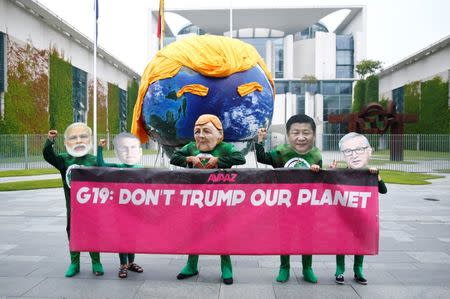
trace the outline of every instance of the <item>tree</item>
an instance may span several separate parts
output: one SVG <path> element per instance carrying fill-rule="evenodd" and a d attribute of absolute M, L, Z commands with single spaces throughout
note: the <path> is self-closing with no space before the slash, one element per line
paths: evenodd
<path fill-rule="evenodd" d="M 373 60 L 361 60 L 356 66 L 356 71 L 360 76 L 363 80 L 367 75 L 371 75 L 374 74 L 377 70 L 381 70 L 382 68 L 382 63 L 381 61 Z"/>

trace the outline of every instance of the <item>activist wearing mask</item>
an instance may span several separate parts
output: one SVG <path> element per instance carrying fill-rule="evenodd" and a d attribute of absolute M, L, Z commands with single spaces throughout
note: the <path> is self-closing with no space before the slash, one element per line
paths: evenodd
<path fill-rule="evenodd" d="M 242 153 L 235 149 L 233 145 L 229 143 L 223 142 L 223 131 L 222 124 L 217 116 L 209 114 L 204 114 L 199 117 L 196 122 L 194 128 L 194 136 L 195 142 L 191 142 L 173 154 L 170 163 L 177 166 L 195 168 L 204 168 L 208 169 L 219 168 L 230 168 L 234 165 L 238 165 L 245 164 L 245 158 Z M 189 255 L 187 264 L 177 276 L 177 279 L 182 280 L 194 276 L 198 274 L 198 255 Z M 221 269 L 223 282 L 228 285 L 233 283 L 232 266 L 230 255 L 221 255 Z"/>
<path fill-rule="evenodd" d="M 263 142 L 267 136 L 267 130 L 263 128 L 258 129 L 258 141 L 255 146 L 257 158 L 258 162 L 270 165 L 276 168 L 290 167 L 307 168 L 314 172 L 318 172 L 322 166 L 322 158 L 320 150 L 314 146 L 316 126 L 314 120 L 305 114 L 298 114 L 291 117 L 286 124 L 286 130 L 289 144 L 281 144 L 268 153 L 265 152 Z M 312 268 L 312 255 L 302 255 L 302 273 L 305 280 L 312 283 L 317 283 L 317 278 Z M 279 273 L 276 279 L 279 282 L 285 282 L 289 280 L 290 272 L 290 255 L 280 255 L 280 266 Z"/>
<path fill-rule="evenodd" d="M 142 157 L 142 150 L 139 139 L 134 134 L 124 132 L 119 134 L 113 139 L 114 149 L 116 156 L 123 164 L 110 163 L 106 163 L 103 158 L 103 149 L 106 145 L 106 139 L 100 139 L 97 151 L 97 162 L 98 166 L 105 167 L 128 168 L 141 168 L 142 166 L 138 165 Z M 119 253 L 120 265 L 118 274 L 119 278 L 126 278 L 128 275 L 128 270 L 134 272 L 141 273 L 144 271 L 142 267 L 135 263 L 134 264 L 135 257 L 135 253 Z"/>
<path fill-rule="evenodd" d="M 64 143 L 67 153 L 56 154 L 53 149 L 53 145 L 58 134 L 56 130 L 50 130 L 48 133 L 48 138 L 45 143 L 43 150 L 43 156 L 46 161 L 60 171 L 63 183 L 66 203 L 66 218 L 67 216 L 66 231 L 70 241 L 70 216 L 71 212 L 70 203 L 70 172 L 71 168 L 81 165 L 86 166 L 97 166 L 96 157 L 88 153 L 92 147 L 92 131 L 85 123 L 73 123 L 66 128 L 64 135 Z M 77 274 L 80 270 L 80 252 L 70 251 L 71 263 L 65 274 L 66 277 L 71 277 Z M 100 259 L 100 254 L 95 252 L 90 252 L 93 273 L 97 276 L 103 275 L 104 271 Z"/>
<path fill-rule="evenodd" d="M 348 167 L 352 169 L 360 169 L 367 168 L 372 151 L 370 144 L 365 136 L 354 132 L 352 132 L 343 136 L 339 142 L 339 148 L 343 155 Z M 361 284 L 365 285 L 368 283 L 363 272 L 363 263 L 364 255 L 354 255 L 354 264 L 353 268 L 355 281 Z M 344 284 L 345 259 L 345 255 L 336 255 L 336 264 L 335 281 L 339 284 Z M 376 168 L 369 168 L 369 173 L 378 174 L 378 189 L 379 193 L 384 194 L 388 192 L 385 184 Z M 336 161 L 333 161 L 332 165 L 330 165 L 330 168 L 336 168 Z"/>

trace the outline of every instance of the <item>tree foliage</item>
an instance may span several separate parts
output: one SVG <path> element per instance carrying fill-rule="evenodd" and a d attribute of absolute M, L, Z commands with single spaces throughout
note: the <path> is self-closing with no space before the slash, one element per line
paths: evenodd
<path fill-rule="evenodd" d="M 352 112 L 359 112 L 365 104 L 366 103 L 365 99 L 366 89 L 366 81 L 364 80 L 358 80 L 354 88 L 354 93 L 353 98 L 354 96 L 352 107 Z"/>
<path fill-rule="evenodd" d="M 375 73 L 377 71 L 382 69 L 382 62 L 380 61 L 374 60 L 370 60 L 366 59 L 368 60 L 362 60 L 357 64 L 355 69 L 356 71 L 360 76 L 360 78 L 364 79 L 367 75 L 371 75 Z"/>

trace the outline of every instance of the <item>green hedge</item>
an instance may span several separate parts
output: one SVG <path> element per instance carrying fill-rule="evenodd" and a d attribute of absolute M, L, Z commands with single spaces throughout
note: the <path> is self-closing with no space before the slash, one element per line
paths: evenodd
<path fill-rule="evenodd" d="M 120 133 L 120 122 L 119 105 L 120 103 L 119 88 L 118 86 L 114 84 L 108 83 L 108 125 L 109 133 L 113 134 L 117 134 Z"/>
<path fill-rule="evenodd" d="M 448 82 L 444 82 L 439 76 L 427 81 L 421 83 L 420 119 L 419 123 L 421 131 L 420 133 L 429 134 L 444 134 L 448 133 Z"/>
<path fill-rule="evenodd" d="M 138 92 L 139 86 L 137 80 L 132 80 L 129 84 L 127 90 L 127 131 L 131 131 L 134 107 L 138 96 Z"/>
<path fill-rule="evenodd" d="M 49 128 L 56 129 L 61 133 L 64 132 L 65 128 L 73 122 L 72 85 L 72 65 L 68 62 L 63 60 L 57 52 L 53 50 L 50 56 L 50 68 L 49 85 L 50 89 L 49 96 Z"/>
<path fill-rule="evenodd" d="M 405 113 L 418 114 L 419 118 L 418 122 L 414 123 L 406 123 L 404 127 L 404 134 L 416 134 L 420 132 L 420 123 L 419 125 L 420 117 L 420 84 L 419 80 L 411 83 L 404 86 L 404 107 Z"/>
<path fill-rule="evenodd" d="M 48 128 L 48 114 L 47 110 L 48 104 L 48 74 L 44 71 L 40 71 L 48 61 L 46 57 L 48 53 L 44 50 L 40 51 L 27 44 L 26 48 L 22 48 L 15 43 L 9 46 L 19 48 L 24 60 L 18 61 L 17 66 L 9 65 L 7 74 L 8 80 L 8 89 L 4 96 L 4 118 L 0 122 L 0 134 L 11 134 L 38 133 L 47 132 Z"/>
<path fill-rule="evenodd" d="M 354 90 L 354 98 L 352 106 L 352 112 L 359 112 L 365 104 L 366 103 L 365 99 L 366 81 L 362 79 L 357 81 Z"/>
<path fill-rule="evenodd" d="M 373 102 L 378 102 L 379 94 L 378 90 L 379 88 L 379 81 L 378 76 L 374 75 L 373 75 L 366 77 L 365 90 L 365 104 L 367 104 Z"/>

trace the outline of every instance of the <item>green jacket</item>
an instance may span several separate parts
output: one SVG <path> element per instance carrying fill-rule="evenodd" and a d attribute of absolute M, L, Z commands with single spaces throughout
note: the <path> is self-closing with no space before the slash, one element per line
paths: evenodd
<path fill-rule="evenodd" d="M 70 212 L 70 188 L 66 181 L 66 173 L 69 167 L 73 165 L 93 166 L 97 166 L 96 156 L 89 154 L 82 157 L 74 157 L 66 153 L 56 154 L 53 149 L 54 141 L 47 139 L 44 146 L 43 151 L 43 156 L 46 161 L 57 169 L 59 170 L 63 182 L 64 194 L 65 192 L 66 208 L 69 214 Z"/>
<path fill-rule="evenodd" d="M 256 149 L 257 162 L 270 165 L 275 168 L 292 167 L 309 168 L 311 165 L 316 164 L 322 167 L 322 156 L 320 151 L 317 147 L 313 147 L 310 151 L 305 154 L 301 154 L 296 151 L 288 144 L 283 144 L 279 145 L 272 150 L 268 153 L 266 153 L 262 144 L 256 143 L 255 147 Z"/>
<path fill-rule="evenodd" d="M 196 156 L 199 154 L 209 154 L 213 156 L 218 158 L 218 168 L 230 168 L 234 165 L 240 165 L 245 164 L 246 161 L 244 155 L 233 146 L 232 144 L 224 142 L 219 143 L 212 151 L 208 152 L 200 152 L 197 148 L 195 142 L 190 142 L 182 148 L 174 153 L 170 159 L 170 163 L 177 166 L 186 167 L 192 167 L 192 165 L 187 165 L 186 160 L 187 156 Z"/>

